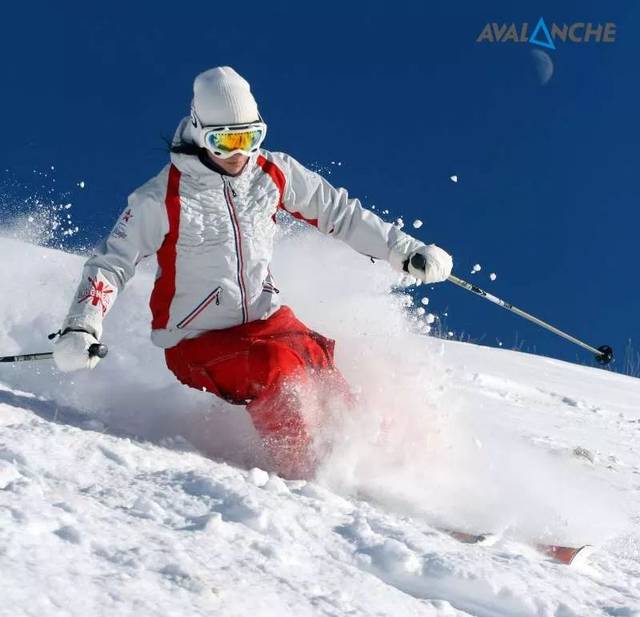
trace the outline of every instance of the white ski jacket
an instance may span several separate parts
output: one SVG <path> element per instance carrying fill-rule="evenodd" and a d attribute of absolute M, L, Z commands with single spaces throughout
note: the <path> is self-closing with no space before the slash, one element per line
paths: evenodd
<path fill-rule="evenodd" d="M 423 244 L 363 208 L 358 200 L 349 198 L 346 190 L 336 188 L 286 154 L 262 150 L 252 155 L 241 174 L 235 177 L 220 175 L 204 164 L 197 155 L 172 153 L 170 164 L 129 196 L 127 206 L 111 232 L 85 264 L 81 283 L 62 328 L 82 328 L 101 339 L 103 319 L 143 258 L 157 254 L 158 268 L 151 300 L 153 343 L 164 348 L 172 347 L 184 338 L 269 317 L 280 307 L 269 267 L 272 258 L 277 209 L 282 209 L 316 227 L 322 232 L 344 241 L 359 253 L 386 260 L 399 269 L 406 258 Z M 185 117 L 178 127 L 173 144 L 194 144 L 190 119 Z"/>

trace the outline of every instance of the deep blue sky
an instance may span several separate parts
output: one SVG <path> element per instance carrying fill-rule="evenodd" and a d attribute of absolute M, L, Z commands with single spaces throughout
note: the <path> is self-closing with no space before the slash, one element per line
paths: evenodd
<path fill-rule="evenodd" d="M 332 169 L 330 180 L 409 224 L 417 217 L 425 223 L 414 235 L 450 250 L 458 274 L 591 343 L 614 345 L 621 356 L 628 339 L 638 340 L 637 236 L 640 220 L 638 197 L 640 7 L 637 3 L 569 2 L 365 2 L 244 2 L 127 3 L 11 3 L 4 7 L 0 54 L 3 59 L 1 172 L 25 193 L 41 191 L 42 177 L 32 172 L 55 166 L 56 189 L 70 192 L 75 220 L 92 243 L 109 230 L 130 192 L 166 164 L 162 136 L 169 137 L 189 106 L 193 75 L 214 65 L 232 65 L 251 82 L 270 132 L 265 147 L 288 152 L 303 162 Z M 448 328 L 490 345 L 501 339 L 507 348 L 524 340 L 524 349 L 574 361 L 589 361 L 589 354 L 447 283 L 429 291 L 432 311 L 448 311 Z M 617 41 L 612 44 L 561 44 L 550 53 L 556 72 L 544 87 L 536 77 L 529 44 L 478 44 L 475 39 L 488 21 L 535 24 L 541 15 L 549 22 L 617 22 Z M 484 267 L 479 275 L 468 274 L 477 261 Z M 499 278 L 493 283 L 486 276 L 494 270 Z M 83 192 L 75 186 L 80 179 L 87 183 Z M 457 173 L 458 185 L 448 178 Z"/>

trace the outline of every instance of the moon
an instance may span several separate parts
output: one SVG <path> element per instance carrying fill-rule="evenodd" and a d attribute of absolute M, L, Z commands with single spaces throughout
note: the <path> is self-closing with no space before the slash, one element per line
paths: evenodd
<path fill-rule="evenodd" d="M 540 84 L 545 86 L 552 77 L 554 70 L 554 64 L 549 54 L 544 51 L 537 49 L 531 50 L 531 52 Z"/>

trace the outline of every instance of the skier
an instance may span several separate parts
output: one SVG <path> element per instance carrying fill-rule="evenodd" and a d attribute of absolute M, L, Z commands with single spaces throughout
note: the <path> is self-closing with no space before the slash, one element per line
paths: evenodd
<path fill-rule="evenodd" d="M 297 319 L 289 307 L 281 306 L 270 269 L 278 208 L 345 242 L 361 254 L 388 261 L 394 268 L 429 284 L 445 280 L 452 271 L 452 258 L 436 245 L 426 245 L 373 215 L 343 189 L 337 189 L 288 155 L 261 149 L 267 130 L 248 83 L 230 67 L 215 67 L 195 77 L 191 114 L 180 122 L 171 146 L 170 161 L 160 173 L 129 195 L 128 204 L 112 230 L 84 265 L 81 282 L 54 348 L 54 360 L 62 372 L 95 367 L 99 359 L 88 354 L 89 346 L 101 340 L 103 319 L 143 258 L 156 254 L 159 267 L 150 301 L 153 343 L 164 349 L 167 366 L 183 384 L 210 392 L 233 404 L 246 405 L 254 424 L 272 456 L 274 468 L 286 477 L 308 477 L 317 462 L 311 450 L 311 436 L 302 416 L 302 403 L 291 384 L 312 384 L 324 374 L 338 384 L 343 383 L 333 359 L 334 342 L 313 331 Z M 410 260 L 417 253 L 424 266 L 418 270 Z"/>

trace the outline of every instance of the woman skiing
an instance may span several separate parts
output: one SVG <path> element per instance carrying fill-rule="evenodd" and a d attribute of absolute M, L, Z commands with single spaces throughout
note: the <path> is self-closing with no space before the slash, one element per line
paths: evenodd
<path fill-rule="evenodd" d="M 90 356 L 87 349 L 101 338 L 103 320 L 142 258 L 156 254 L 159 268 L 150 301 L 153 343 L 165 349 L 167 366 L 183 384 L 212 393 L 233 404 L 246 405 L 253 422 L 272 456 L 274 468 L 286 477 L 309 477 L 315 464 L 309 432 L 302 415 L 301 402 L 290 385 L 310 384 L 326 375 L 336 383 L 343 383 L 333 361 L 333 342 L 301 324 L 289 307 L 280 305 L 270 270 L 278 208 L 351 246 L 360 253 L 382 260 L 428 284 L 445 280 L 452 270 L 452 257 L 435 245 L 426 245 L 385 222 L 319 176 L 286 154 L 261 149 L 267 129 L 247 82 L 230 67 L 217 67 L 202 73 L 195 78 L 191 114 L 180 122 L 172 144 L 169 165 L 128 197 L 128 205 L 111 232 L 85 264 L 82 279 L 53 351 L 55 362 L 62 372 L 95 367 L 99 358 Z"/>

